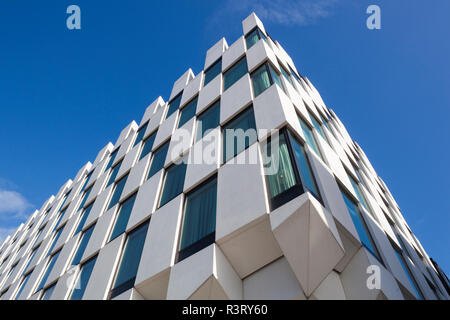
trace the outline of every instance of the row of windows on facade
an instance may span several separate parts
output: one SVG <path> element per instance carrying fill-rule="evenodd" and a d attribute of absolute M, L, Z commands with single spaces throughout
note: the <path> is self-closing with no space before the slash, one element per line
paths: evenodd
<path fill-rule="evenodd" d="M 273 207 L 277 207 L 284 201 L 301 193 L 298 180 L 302 181 L 302 188 L 308 190 L 320 199 L 320 197 L 307 161 L 299 161 L 297 165 L 303 167 L 302 171 L 298 170 L 294 172 L 303 172 L 302 180 L 294 174 L 292 169 L 280 175 L 284 178 L 280 180 L 274 179 L 272 175 L 268 178 L 272 195 L 271 202 Z M 186 164 L 171 167 L 167 169 L 165 180 L 165 187 L 160 200 L 160 207 L 182 192 L 183 184 L 180 177 L 185 175 Z M 252 80 L 256 97 L 274 83 L 284 89 L 278 75 L 270 64 L 266 62 L 252 74 Z M 206 131 L 218 125 L 219 113 L 219 101 L 199 116 L 199 120 L 205 123 L 201 132 L 197 132 L 197 140 L 204 136 Z M 224 74 L 224 82 L 225 90 L 237 81 L 247 72 L 245 56 Z M 111 240 L 124 231 L 135 197 L 135 195 L 123 203 L 119 213 L 118 220 L 111 236 Z M 255 127 L 253 114 L 250 108 L 239 117 L 231 122 L 225 128 L 237 128 L 246 129 Z M 168 149 L 167 143 L 156 151 L 149 171 L 148 178 L 161 169 Z M 191 119 L 195 114 L 197 98 L 195 98 L 184 107 L 180 115 L 179 127 Z M 308 145 L 323 159 L 311 130 L 299 116 L 300 123 Z M 121 178 L 116 185 L 108 209 L 117 204 L 127 178 Z M 205 85 L 220 72 L 216 71 L 221 69 L 220 60 L 205 72 Z M 153 133 L 145 142 L 139 159 L 141 159 L 151 151 L 155 135 Z M 262 31 L 255 29 L 251 37 L 246 37 L 248 48 L 261 38 Z M 181 98 L 181 93 L 171 101 L 169 107 L 168 116 L 178 109 Z M 114 182 L 120 167 L 120 162 L 112 168 L 106 187 Z M 40 290 L 45 283 L 51 269 L 56 254 L 54 254 L 37 290 Z M 83 235 L 79 248 L 85 248 L 93 229 L 91 226 Z M 322 128 L 316 118 L 310 115 L 312 123 L 322 137 L 327 140 Z M 356 183 L 351 179 L 359 200 L 368 211 L 367 206 Z M 79 209 L 83 208 L 92 188 L 84 192 Z M 235 142 L 235 150 L 227 157 L 228 152 L 224 152 L 224 162 L 242 150 L 236 149 L 237 145 Z M 139 130 L 135 145 L 143 138 L 146 125 Z M 62 231 L 62 227 L 58 229 L 49 252 L 51 252 Z M 106 169 L 107 171 L 114 162 L 117 150 L 111 156 Z M 369 241 L 365 241 L 370 251 L 376 255 L 374 245 Z M 287 72 L 281 67 L 283 75 L 291 83 L 293 83 Z M 82 219 L 86 219 L 92 204 L 85 209 Z M 64 214 L 65 208 L 61 213 L 55 228 L 57 227 Z M 255 142 L 247 139 L 244 148 Z M 84 250 L 78 251 L 76 256 L 80 259 Z M 90 175 L 88 175 L 81 190 L 87 185 Z M 294 144 L 294 150 L 299 153 L 298 144 Z M 326 120 L 322 118 L 323 123 L 328 128 Z M 68 196 L 67 194 L 61 206 L 62 208 Z M 227 144 L 224 140 L 224 149 Z M 302 84 L 301 79 L 296 79 Z"/>
<path fill-rule="evenodd" d="M 272 209 L 282 205 L 304 192 L 308 191 L 320 200 L 320 194 L 304 148 L 292 134 L 289 130 L 283 130 L 280 136 L 278 150 L 272 151 L 270 138 L 267 142 L 266 160 L 273 159 L 272 152 L 277 152 L 280 160 L 280 166 L 277 174 L 267 176 Z M 182 234 L 179 247 L 178 262 L 214 242 L 215 238 L 215 215 L 217 199 L 217 182 L 214 176 L 186 195 Z M 115 281 L 109 297 L 113 297 L 133 287 L 148 226 L 148 221 L 128 234 L 127 240 Z M 381 260 L 379 253 L 355 201 L 343 190 L 343 197 L 362 243 L 377 259 Z M 160 200 L 160 206 L 172 199 L 182 192 L 186 165 L 180 164 L 171 167 L 167 170 L 162 194 Z M 136 198 L 136 193 L 121 203 L 109 241 L 124 233 Z M 77 286 L 70 295 L 70 299 L 81 299 L 95 263 L 95 257 L 82 264 L 78 277 Z M 43 289 L 41 298 L 46 299 L 50 297 L 56 284 L 44 287 L 60 251 L 58 251 L 50 256 L 44 273 L 35 291 L 37 292 Z M 95 225 L 86 229 L 81 235 L 78 247 L 70 265 L 79 265 Z M 126 181 L 125 177 L 117 182 L 108 209 L 117 204 L 121 192 Z M 81 231 L 92 206 L 92 203 L 84 210 L 77 227 L 75 234 Z M 57 230 L 47 255 L 51 254 L 64 226 L 60 226 Z M 33 270 L 24 276 L 16 297 L 19 297 L 27 283 Z M 405 270 L 413 284 L 413 278 L 409 270 L 405 266 Z M 37 248 L 35 248 L 29 258 L 28 265 L 35 255 Z M 58 227 L 60 217 L 54 227 Z M 269 161 L 265 162 L 270 165 Z"/>
<path fill-rule="evenodd" d="M 178 184 L 176 177 L 185 176 L 186 165 L 173 166 L 167 170 L 165 181 L 166 181 L 164 191 L 161 198 L 160 207 L 182 192 L 183 184 L 181 179 L 178 179 Z M 250 128 L 255 128 L 255 123 L 252 108 L 248 108 L 239 116 L 228 124 L 225 128 L 240 129 L 246 130 Z M 168 145 L 156 151 L 152 166 L 154 170 L 150 169 L 149 173 L 149 177 L 158 171 L 163 167 Z M 320 156 L 315 140 L 311 133 L 311 129 L 299 117 L 307 142 L 311 148 Z M 121 179 L 117 184 L 114 190 L 108 209 L 114 206 L 118 201 L 124 187 L 126 179 Z M 216 120 L 214 121 L 206 121 L 207 123 L 214 122 L 218 125 L 218 103 L 217 106 L 210 108 L 206 115 L 214 115 L 206 118 Z M 108 181 L 107 186 L 113 183 L 120 167 L 120 162 L 112 168 Z M 89 195 L 91 188 L 85 191 L 78 209 L 82 209 Z M 326 139 L 320 125 L 312 115 L 311 119 L 319 133 Z M 309 184 L 309 189 L 313 194 L 318 195 L 317 188 L 311 188 L 313 181 L 309 178 L 304 180 Z M 57 230 L 56 235 L 49 253 L 51 252 L 62 231 L 62 227 Z M 115 151 L 111 156 L 106 169 L 107 170 L 111 167 L 117 153 Z M 54 229 L 58 227 L 66 209 L 64 209 L 60 214 Z M 143 147 L 143 156 L 151 150 L 151 145 L 154 139 L 151 139 L 150 147 Z M 86 219 L 92 206 L 92 204 L 84 211 L 82 219 Z M 236 149 L 239 144 L 235 143 L 235 151 L 229 154 L 233 156 L 243 150 Z M 246 148 L 255 141 L 248 139 L 243 147 Z M 83 186 L 81 190 L 85 188 L 92 172 L 86 178 Z M 62 207 L 68 198 L 68 193 L 60 206 Z M 278 200 L 275 196 L 273 201 L 275 207 Z M 227 159 L 226 156 L 228 153 L 224 151 L 224 163 Z M 139 133 L 135 145 L 140 141 Z M 128 200 L 134 202 L 135 196 Z M 123 212 L 130 212 L 131 210 L 123 210 Z M 78 230 L 83 225 L 80 222 Z M 122 229 L 127 225 L 122 223 Z M 224 142 L 224 149 L 227 144 L 225 140 Z M 120 232 L 113 232 L 113 234 L 120 234 Z M 307 166 L 305 172 L 309 171 Z M 82 238 L 87 241 L 89 238 Z M 120 230 L 119 227 L 114 230 Z M 325 126 L 327 121 L 324 121 Z M 118 222 L 117 226 L 121 225 Z"/>

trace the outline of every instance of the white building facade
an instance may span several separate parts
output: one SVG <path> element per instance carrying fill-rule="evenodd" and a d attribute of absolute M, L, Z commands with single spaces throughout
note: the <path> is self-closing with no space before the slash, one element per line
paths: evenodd
<path fill-rule="evenodd" d="M 69 180 L 20 226 L 17 231 L 0 245 L 0 300 L 149 299 L 415 299 L 448 300 L 449 280 L 427 254 L 407 224 L 388 188 L 375 171 L 361 148 L 351 138 L 335 113 L 327 107 L 310 81 L 299 74 L 292 60 L 279 43 L 271 38 L 256 15 L 252 14 L 243 21 L 243 35 L 230 46 L 223 38 L 207 51 L 204 70 L 195 76 L 190 68 L 175 82 L 168 103 L 159 97 L 148 107 L 139 123 L 133 121 L 122 131 L 115 144 L 109 143 L 100 151 L 93 163 L 87 162 L 73 179 Z"/>

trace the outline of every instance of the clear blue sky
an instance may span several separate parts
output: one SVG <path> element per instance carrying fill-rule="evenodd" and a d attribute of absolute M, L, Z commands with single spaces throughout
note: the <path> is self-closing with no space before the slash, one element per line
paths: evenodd
<path fill-rule="evenodd" d="M 450 191 L 449 184 L 450 52 L 449 27 L 450 0 L 400 0 L 378 1 L 301 0 L 149 1 L 16 1 L 0 1 L 0 238 L 6 235 L 53 194 L 88 161 L 93 161 L 98 151 L 109 141 L 115 142 L 122 128 L 133 120 L 140 120 L 147 105 L 160 95 L 167 99 L 174 81 L 190 66 L 196 74 L 202 69 L 206 50 L 224 35 L 231 45 L 241 34 L 241 21 L 253 10 L 261 17 L 272 37 L 280 42 L 291 56 L 300 72 L 310 78 L 320 92 L 327 105 L 335 110 L 353 137 L 363 148 L 380 176 L 385 180 L 401 208 L 406 219 L 430 255 L 438 261 L 446 272 L 450 274 Z M 66 27 L 66 7 L 71 4 L 80 5 L 82 15 L 82 31 L 69 31 Z M 366 28 L 366 9 L 369 4 L 379 4 L 382 15 L 382 30 L 371 31 Z"/>

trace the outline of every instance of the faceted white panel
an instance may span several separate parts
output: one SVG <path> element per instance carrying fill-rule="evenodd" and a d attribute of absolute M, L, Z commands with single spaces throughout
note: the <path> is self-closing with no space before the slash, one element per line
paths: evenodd
<path fill-rule="evenodd" d="M 86 205 L 92 202 L 101 192 L 109 179 L 111 171 L 112 170 L 108 170 L 108 171 L 104 173 L 96 180 L 86 201 Z"/>
<path fill-rule="evenodd" d="M 109 210 L 99 218 L 95 225 L 94 229 L 92 233 L 81 260 L 81 263 L 85 262 L 96 254 L 105 244 L 109 239 L 111 229 L 115 220 L 116 213 L 118 205 L 116 205 Z"/>
<path fill-rule="evenodd" d="M 194 138 L 194 132 L 195 117 L 186 122 L 181 128 L 176 129 L 171 138 L 168 151 L 167 157 L 165 162 L 165 166 L 177 160 L 187 153 L 188 150 L 191 146 L 193 142 Z"/>
<path fill-rule="evenodd" d="M 173 99 L 176 95 L 182 91 L 186 86 L 195 76 L 192 70 L 188 69 L 180 78 L 175 81 L 172 91 L 170 95 L 169 101 Z"/>
<path fill-rule="evenodd" d="M 243 298 L 246 300 L 280 300 L 297 299 L 304 300 L 305 297 L 299 284 L 293 272 L 286 259 L 283 257 L 260 269 L 243 280 Z"/>
<path fill-rule="evenodd" d="M 130 230 L 142 222 L 146 219 L 155 211 L 157 203 L 158 192 L 161 186 L 163 177 L 163 169 L 158 172 L 149 179 L 143 183 L 138 192 L 136 198 L 129 220 L 127 226 L 127 231 Z"/>
<path fill-rule="evenodd" d="M 136 160 L 137 160 L 139 153 L 140 155 L 141 144 L 138 144 L 130 150 L 122 161 L 119 171 L 116 178 L 116 181 L 120 180 L 125 174 L 127 174 L 134 165 Z"/>
<path fill-rule="evenodd" d="M 150 161 L 151 154 L 149 154 L 142 159 L 131 169 L 129 173 L 121 196 L 121 200 L 127 198 L 139 188 L 142 184 L 146 177 L 146 174 L 148 170 L 148 166 Z"/>
<path fill-rule="evenodd" d="M 180 106 L 182 107 L 194 97 L 200 90 L 203 83 L 204 74 L 202 70 L 195 78 L 190 81 L 183 91 L 183 94 L 181 99 Z"/>
<path fill-rule="evenodd" d="M 115 144 L 114 145 L 114 149 L 116 149 L 127 139 L 130 134 L 134 134 L 134 132 L 136 132 L 138 127 L 137 123 L 134 121 L 131 122 L 131 123 L 126 126 L 121 132 Z"/>
<path fill-rule="evenodd" d="M 90 178 L 88 183 L 85 188 L 88 189 L 96 183 L 98 179 L 103 173 L 106 166 L 109 161 L 109 158 L 107 157 L 98 163 L 93 172 Z M 91 196 L 94 190 L 93 188 L 90 194 L 90 197 L 88 197 L 87 202 L 88 203 L 89 203 L 89 199 Z M 98 193 L 94 194 L 97 195 Z"/>
<path fill-rule="evenodd" d="M 190 150 L 188 157 L 189 161 L 187 166 L 184 187 L 184 191 L 188 191 L 209 177 L 219 168 L 221 160 L 220 139 L 221 135 L 220 132 L 220 128 L 215 128 L 200 140 L 196 142 Z"/>
<path fill-rule="evenodd" d="M 134 136 L 137 130 L 137 126 L 135 122 L 133 122 L 135 126 L 134 126 L 129 135 L 123 142 L 121 145 L 113 164 L 112 163 L 112 167 L 120 161 L 122 161 L 125 155 L 128 153 L 134 142 L 135 138 Z"/>
<path fill-rule="evenodd" d="M 226 122 L 231 119 L 244 109 L 251 104 L 253 96 L 252 95 L 251 80 L 249 74 L 246 74 L 239 80 L 235 83 L 222 94 L 220 112 L 220 124 L 222 125 Z"/>
<path fill-rule="evenodd" d="M 161 96 L 159 96 L 156 100 L 151 103 L 146 109 L 139 125 L 141 126 L 151 119 L 158 108 L 159 107 L 161 107 L 165 103 Z"/>
<path fill-rule="evenodd" d="M 174 263 L 176 255 L 182 215 L 183 196 L 180 195 L 169 202 L 154 213 L 151 218 L 136 279 L 136 287 L 141 294 L 147 299 L 164 299 L 166 296 L 170 270 Z"/>
<path fill-rule="evenodd" d="M 272 50 L 265 41 L 259 41 L 251 47 L 246 53 L 247 59 L 248 69 L 250 73 L 254 71 L 259 66 L 266 61 L 270 61 L 270 62 L 280 74 L 280 68 L 276 57 Z"/>
<path fill-rule="evenodd" d="M 157 132 L 153 146 L 152 151 L 156 150 L 159 147 L 164 143 L 168 141 L 170 138 L 175 129 L 175 126 L 177 122 L 178 114 L 178 110 L 171 115 L 164 121 L 162 123 Z"/>
<path fill-rule="evenodd" d="M 232 159 L 218 170 L 217 194 L 216 239 L 219 241 L 236 230 L 265 215 L 269 212 L 267 193 L 265 186 L 261 157 L 259 149 L 259 144 L 255 143 L 246 150 L 242 152 L 235 158 L 234 164 Z M 255 164 L 249 164 L 250 161 Z"/>
<path fill-rule="evenodd" d="M 87 219 L 86 218 L 85 226 L 88 226 L 95 222 L 104 212 L 105 209 L 109 202 L 114 184 L 112 184 L 107 188 L 98 196 L 96 201 L 95 201 Z"/>
<path fill-rule="evenodd" d="M 247 18 L 243 20 L 242 25 L 243 29 L 243 33 L 246 34 L 252 30 L 253 28 L 257 27 L 264 33 L 266 33 L 264 26 L 260 19 L 258 18 L 254 12 L 252 12 Z"/>
<path fill-rule="evenodd" d="M 223 52 L 228 49 L 228 45 L 225 39 L 226 38 L 222 38 L 214 45 L 207 51 L 206 56 L 204 67 L 204 71 L 218 59 L 222 56 Z"/>
<path fill-rule="evenodd" d="M 163 105 L 159 106 L 152 118 L 151 118 L 149 122 L 146 130 L 144 134 L 143 140 L 147 139 L 147 138 L 157 130 L 164 119 L 166 112 L 165 114 L 167 107 L 167 103 Z"/>
<path fill-rule="evenodd" d="M 289 263 L 306 296 L 310 296 L 313 292 L 344 256 L 344 249 L 332 215 L 308 192 L 307 192 L 271 212 L 270 217 L 272 229 L 284 255 Z"/>
<path fill-rule="evenodd" d="M 75 229 L 78 225 L 79 220 L 81 211 L 71 217 L 66 224 L 58 240 L 55 245 L 55 249 L 57 249 L 64 245 L 64 247 L 66 247 L 69 240 L 72 236 Z"/>
<path fill-rule="evenodd" d="M 76 279 L 76 277 L 80 270 L 79 271 L 79 266 L 76 266 L 71 268 L 64 273 L 59 279 L 52 294 L 51 299 L 52 300 L 64 300 L 69 298 L 69 295 L 72 291 L 73 286 Z"/>
<path fill-rule="evenodd" d="M 108 296 L 109 292 L 115 273 L 116 268 L 119 260 L 123 244 L 125 240 L 125 234 L 122 234 L 104 247 L 100 252 L 98 256 L 84 294 L 83 297 L 84 300 L 105 300 Z"/>
<path fill-rule="evenodd" d="M 243 36 L 242 36 L 238 39 L 223 53 L 222 58 L 222 71 L 226 70 L 230 67 L 242 57 L 245 55 L 246 49 L 245 40 Z"/>
<path fill-rule="evenodd" d="M 200 91 L 197 106 L 196 115 L 200 114 L 204 110 L 212 104 L 217 101 L 220 96 L 222 92 L 223 85 L 222 84 L 223 80 L 221 75 L 218 75 L 212 80 Z"/>
<path fill-rule="evenodd" d="M 242 282 L 227 259 L 216 244 L 212 244 L 198 252 L 178 263 L 173 267 L 170 276 L 169 285 L 167 293 L 167 299 L 230 299 L 242 299 L 243 290 L 242 289 Z"/>
<path fill-rule="evenodd" d="M 302 138 L 304 137 L 293 105 L 290 100 L 276 84 L 274 84 L 254 99 L 253 105 L 258 136 L 259 140 L 263 140 L 270 134 L 269 130 L 282 128 L 285 124 L 289 124 Z"/>
<path fill-rule="evenodd" d="M 320 300 L 346 300 L 345 292 L 341 281 L 338 273 L 332 270 L 328 275 L 317 288 L 310 297 L 309 299 Z"/>
<path fill-rule="evenodd" d="M 78 172 L 76 176 L 73 180 L 76 183 L 82 180 L 89 171 L 90 170 L 92 166 L 91 162 L 87 162 Z"/>
<path fill-rule="evenodd" d="M 111 299 L 112 300 L 144 300 L 144 299 L 139 293 L 136 289 L 132 288 Z"/>
<path fill-rule="evenodd" d="M 53 267 L 45 284 L 46 286 L 52 283 L 56 280 L 65 272 L 69 265 L 78 246 L 77 245 L 80 238 L 80 233 L 69 240 L 65 246 L 62 249 Z"/>
<path fill-rule="evenodd" d="M 108 142 L 108 144 L 100 150 L 93 164 L 94 168 L 95 167 L 103 160 L 104 160 L 107 155 L 112 151 L 114 147 L 112 143 L 110 142 Z"/>

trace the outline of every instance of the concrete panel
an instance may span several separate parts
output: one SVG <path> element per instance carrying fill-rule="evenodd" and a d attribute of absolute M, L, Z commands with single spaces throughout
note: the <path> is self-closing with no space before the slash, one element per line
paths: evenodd
<path fill-rule="evenodd" d="M 223 81 L 223 77 L 220 75 L 211 80 L 201 91 L 200 90 L 197 106 L 196 114 L 199 114 L 213 103 L 216 102 L 222 93 L 223 85 L 222 86 Z"/>
<path fill-rule="evenodd" d="M 100 252 L 98 256 L 89 281 L 82 299 L 87 300 L 105 300 L 108 296 L 111 285 L 114 277 L 118 262 L 120 258 L 122 247 L 124 243 L 126 235 L 122 234 L 104 247 Z"/>
<path fill-rule="evenodd" d="M 228 49 L 228 45 L 225 39 L 226 38 L 222 38 L 207 51 L 205 60 L 204 69 L 205 70 L 221 57 L 224 51 Z"/>
<path fill-rule="evenodd" d="M 245 38 L 242 36 L 236 40 L 223 54 L 222 57 L 222 72 L 226 70 L 230 67 L 236 62 L 243 56 L 244 56 L 246 51 Z"/>
<path fill-rule="evenodd" d="M 246 74 L 234 84 L 224 92 L 221 99 L 220 118 L 220 124 L 222 125 L 226 122 L 231 119 L 244 109 L 251 104 L 253 96 L 252 97 L 252 92 L 250 75 Z"/>

